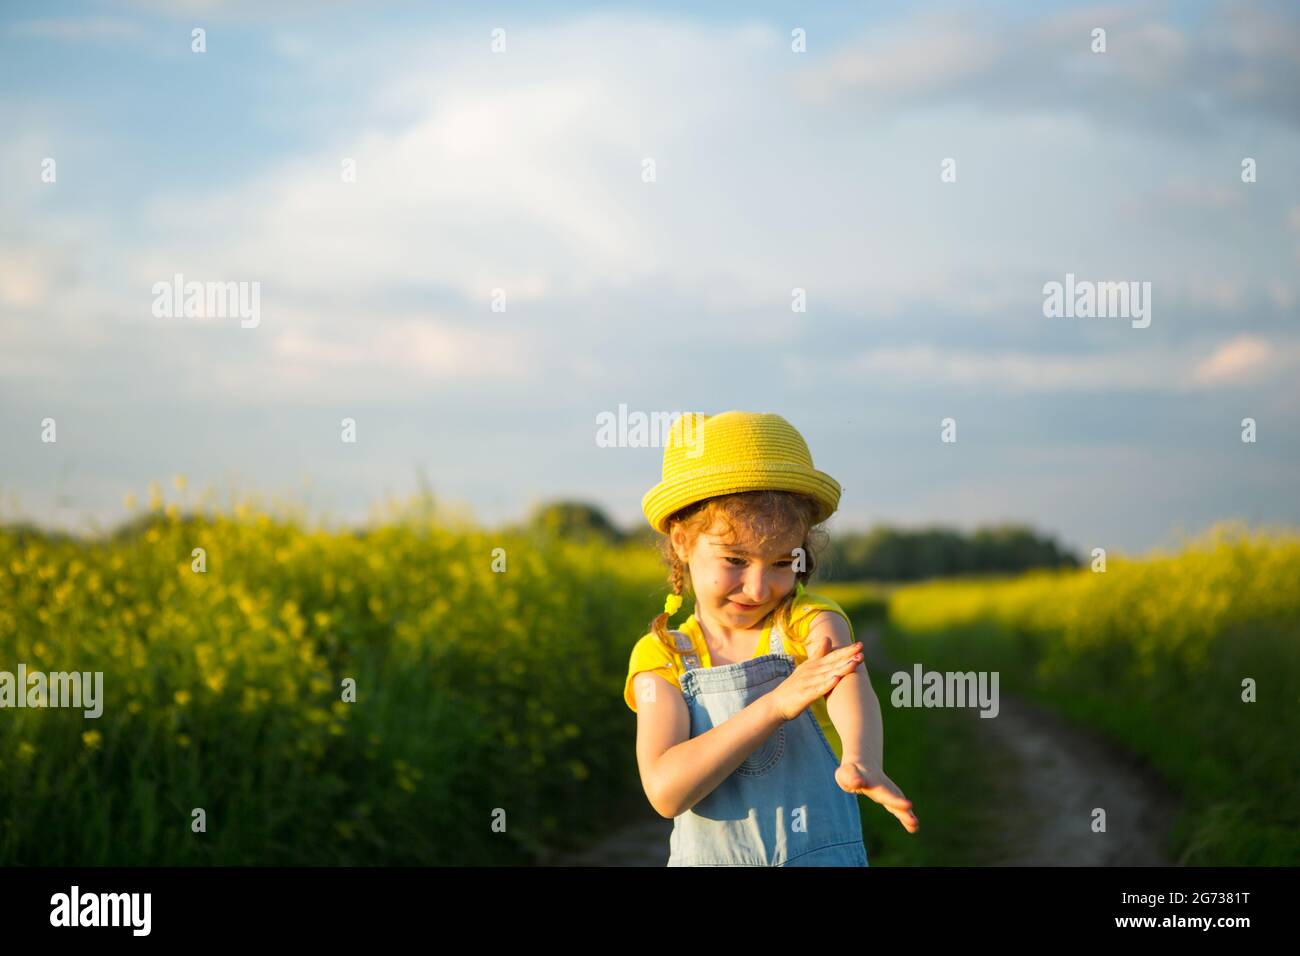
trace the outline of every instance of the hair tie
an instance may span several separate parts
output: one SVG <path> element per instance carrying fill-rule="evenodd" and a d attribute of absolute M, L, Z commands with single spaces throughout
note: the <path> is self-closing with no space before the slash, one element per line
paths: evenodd
<path fill-rule="evenodd" d="M 665 601 L 664 612 L 671 616 L 675 614 L 680 609 L 683 599 L 681 595 L 677 594 L 670 594 Z"/>

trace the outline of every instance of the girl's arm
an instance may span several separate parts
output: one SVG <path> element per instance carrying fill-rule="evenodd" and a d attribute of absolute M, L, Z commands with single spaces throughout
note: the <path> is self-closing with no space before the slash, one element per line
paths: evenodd
<path fill-rule="evenodd" d="M 689 712 L 680 690 L 658 675 L 645 672 L 633 680 L 638 706 L 637 756 L 642 785 L 651 804 L 662 817 L 670 819 L 684 813 L 710 793 L 785 722 L 778 712 L 773 693 L 765 694 L 725 721 L 699 736 L 691 738 Z"/>
<path fill-rule="evenodd" d="M 850 760 L 883 771 L 883 722 L 881 708 L 864 663 L 859 668 L 841 678 L 827 698 L 827 713 L 840 738 L 842 745 L 841 761 Z M 821 636 L 829 636 L 832 645 L 831 650 L 847 645 L 853 638 L 847 622 L 837 613 L 826 611 L 819 614 L 810 627 L 807 643 L 810 647 Z"/>
<path fill-rule="evenodd" d="M 827 712 L 841 738 L 843 749 L 840 765 L 835 774 L 836 783 L 847 792 L 863 794 L 894 814 L 907 832 L 918 833 L 919 821 L 913 811 L 911 802 L 883 770 L 883 730 L 880 704 L 864 666 L 843 676 L 830 692 L 827 702 Z M 831 612 L 824 612 L 810 630 L 810 642 L 828 636 L 834 646 L 849 641 L 850 631 L 843 618 Z"/>

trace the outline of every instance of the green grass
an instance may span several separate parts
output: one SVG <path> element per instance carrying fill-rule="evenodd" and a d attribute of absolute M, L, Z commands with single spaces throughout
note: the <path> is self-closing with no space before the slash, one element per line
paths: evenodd
<path fill-rule="evenodd" d="M 921 658 L 928 670 L 998 670 L 1002 692 L 1022 697 L 1098 734 L 1147 763 L 1178 792 L 1183 809 L 1171 832 L 1173 862 L 1188 865 L 1294 865 L 1300 861 L 1300 774 L 1296 770 L 1296 741 L 1300 739 L 1300 544 L 1293 536 L 1238 536 L 1219 528 L 1178 554 L 1112 563 L 1104 574 L 1087 571 L 1030 575 L 1004 582 L 936 582 L 896 591 L 891 598 L 891 623 L 901 637 L 892 645 Z M 967 768 L 954 764 L 943 773 L 954 781 Z M 1243 700 L 1243 685 L 1254 684 L 1256 701 Z M 897 756 L 886 743 L 887 763 Z M 887 742 L 899 738 L 887 727 Z M 890 718 L 906 727 L 905 716 Z"/>
<path fill-rule="evenodd" d="M 921 826 L 915 835 L 907 833 L 892 812 L 865 797 L 858 797 L 869 862 L 871 866 L 956 866 L 984 864 L 999 853 L 1001 791 L 1010 775 L 1011 755 L 979 746 L 969 715 L 950 710 L 893 708 L 889 704 L 892 689 L 888 673 L 870 669 L 873 687 L 881 705 L 885 747 L 885 771 L 911 801 Z M 854 633 L 861 639 L 870 625 L 886 627 L 889 596 L 896 586 L 878 582 L 836 582 L 815 584 L 811 589 L 839 603 L 853 620 Z M 912 666 L 906 648 L 893 643 L 885 631 L 886 652 L 901 665 Z"/>

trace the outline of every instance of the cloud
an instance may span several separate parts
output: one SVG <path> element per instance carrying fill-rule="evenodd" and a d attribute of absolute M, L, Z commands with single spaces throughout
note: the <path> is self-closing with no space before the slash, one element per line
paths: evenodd
<path fill-rule="evenodd" d="M 1268 286 L 1269 297 L 1275 307 L 1279 311 L 1288 311 L 1296 304 L 1296 293 L 1293 287 L 1279 280 L 1271 280 Z"/>
<path fill-rule="evenodd" d="M 973 15 L 946 16 L 925 13 L 912 22 L 873 33 L 873 40 L 834 55 L 810 69 L 794 76 L 795 89 L 812 100 L 825 101 L 839 94 L 855 93 L 879 104 L 909 100 L 956 87 L 967 80 L 984 76 L 996 68 L 1006 54 L 1000 35 L 984 33 L 983 42 L 973 42 L 976 34 Z"/>
<path fill-rule="evenodd" d="M 285 332 L 274 339 L 274 353 L 288 362 L 324 370 L 347 370 L 351 368 L 387 369 L 389 374 L 412 373 L 434 375 L 442 382 L 464 378 L 517 377 L 525 373 L 527 365 L 523 337 L 500 331 L 481 331 L 447 325 L 430 316 L 412 316 L 378 322 L 358 323 L 354 334 L 347 340 L 321 338 L 295 331 Z"/>
<path fill-rule="evenodd" d="M 118 17 L 92 16 L 39 19 L 20 21 L 10 24 L 8 32 L 15 36 L 65 40 L 137 38 L 143 33 L 138 24 Z"/>
<path fill-rule="evenodd" d="M 920 389 L 948 387 L 975 387 L 1000 392 L 1044 392 L 1142 390 L 1175 392 L 1248 382 L 1254 385 L 1300 368 L 1300 341 L 1268 342 L 1255 336 L 1241 336 L 1216 348 L 1207 358 L 1202 346 L 1150 347 L 1077 354 L 942 348 L 927 344 L 867 349 L 814 362 L 793 356 L 787 362 L 791 375 L 821 375 L 842 382 L 865 382 L 877 387 L 895 385 Z"/>
<path fill-rule="evenodd" d="M 225 19 L 235 19 L 248 22 L 258 22 L 290 15 L 322 15 L 333 10 L 345 9 L 350 5 L 355 7 L 361 4 L 355 0 L 285 0 L 271 5 L 257 0 L 125 0 L 125 5 L 148 14 L 184 19 L 200 16 Z"/>
<path fill-rule="evenodd" d="M 1263 339 L 1252 335 L 1241 335 L 1220 346 L 1208 357 L 1196 366 L 1192 374 L 1193 381 L 1204 384 L 1257 382 L 1296 362 L 1296 351 L 1294 345 L 1280 350 Z"/>
<path fill-rule="evenodd" d="M 644 15 L 600 13 L 542 27 L 511 29 L 509 54 L 495 57 L 478 28 L 412 36 L 403 53 L 383 33 L 344 45 L 354 69 L 372 78 L 359 95 L 383 108 L 332 126 L 327 138 L 268 153 L 265 166 L 232 186 L 213 187 L 192 176 L 144 186 L 130 201 L 130 239 L 118 244 L 111 219 L 67 252 L 86 268 L 77 297 L 50 298 L 51 282 L 11 270 L 0 294 L 30 302 L 43 293 L 50 322 L 82 342 L 130 328 L 135 364 L 162 364 L 184 351 L 188 377 L 250 401 L 262 382 L 296 402 L 329 401 L 341 374 L 369 397 L 407 395 L 423 381 L 463 389 L 556 381 L 626 385 L 628 368 L 660 351 L 629 348 L 629 337 L 650 330 L 660 348 L 673 334 L 733 346 L 728 358 L 825 349 L 824 330 L 833 326 L 838 356 L 860 354 L 859 372 L 1027 390 L 1148 387 L 1142 358 L 1038 353 L 1040 330 L 1023 325 L 1039 308 L 1045 275 L 1161 279 L 1156 294 L 1178 302 L 1185 329 L 1213 310 L 1241 311 L 1254 290 L 1282 309 L 1291 290 L 1259 278 L 1268 268 L 1248 245 L 1214 247 L 1214 270 L 1192 268 L 1182 258 L 1183 242 L 1151 244 L 1151 222 L 1117 229 L 1115 211 L 1132 185 L 1092 158 L 1079 170 L 1058 153 L 1084 154 L 1081 123 L 1016 112 L 1000 94 L 988 99 L 995 115 L 935 127 L 925 111 L 901 118 L 890 134 L 867 137 L 840 119 L 815 127 L 786 87 L 781 32 L 751 23 L 722 28 Z M 912 89 L 940 92 L 993 76 L 1031 28 L 1059 48 L 1097 16 L 1138 29 L 1146 13 L 1088 10 L 1003 32 L 972 15 L 915 18 L 890 28 L 901 43 L 884 63 L 843 61 L 838 82 L 906 99 Z M 149 288 L 179 272 L 192 281 L 260 281 L 263 319 L 257 331 L 172 322 L 162 332 L 148 314 Z M 1248 215 L 1235 191 L 1195 168 L 1146 186 L 1154 224 L 1180 209 Z M 306 33 L 300 45 L 271 44 L 271 53 L 305 57 L 294 103 L 267 101 L 267 115 L 331 100 L 338 45 Z M 939 186 L 936 164 L 922 177 L 915 156 L 933 157 L 948 135 L 967 145 L 960 186 Z M 1124 148 L 1158 170 L 1171 169 L 1168 149 L 1129 128 Z M 1203 353 L 1155 359 L 1160 383 L 1184 381 Z M 810 312 L 792 321 L 788 302 L 793 286 L 807 289 Z M 707 350 L 697 350 L 675 367 L 707 377 Z M 1176 70 L 1181 55 L 1174 35 L 1160 35 L 1167 67 Z M 657 183 L 640 181 L 646 157 L 657 163 Z M 507 293 L 507 313 L 488 308 L 496 288 Z M 355 184 L 339 175 L 345 158 L 357 161 Z"/>
<path fill-rule="evenodd" d="M 1001 20 L 991 13 L 959 9 L 931 12 L 897 26 L 875 30 L 823 62 L 814 62 L 794 80 L 797 90 L 810 101 L 855 101 L 865 109 L 890 113 L 959 103 L 986 111 L 1075 111 L 1108 128 L 1119 122 L 1185 136 L 1210 132 L 1223 120 L 1249 113 L 1294 128 L 1300 121 L 1300 21 L 1293 8 L 1221 1 L 1203 21 L 1190 28 L 1166 22 L 1167 6 L 1153 3 L 1068 10 L 1044 17 Z M 1093 28 L 1107 30 L 1106 52 L 1091 51 Z"/>
<path fill-rule="evenodd" d="M 44 304 L 49 296 L 52 278 L 48 265 L 34 248 L 0 247 L 0 307 L 12 309 L 30 309 Z"/>
<path fill-rule="evenodd" d="M 1203 311 L 1216 311 L 1234 313 L 1240 313 L 1246 306 L 1247 283 L 1242 276 L 1218 276 L 1193 273 L 1184 277 L 1183 281 L 1174 287 L 1175 300 L 1184 307 L 1193 306 Z"/>
<path fill-rule="evenodd" d="M 1241 188 L 1222 182 L 1216 182 L 1185 176 L 1174 176 L 1156 192 L 1157 208 L 1189 208 L 1219 210 L 1243 206 Z"/>

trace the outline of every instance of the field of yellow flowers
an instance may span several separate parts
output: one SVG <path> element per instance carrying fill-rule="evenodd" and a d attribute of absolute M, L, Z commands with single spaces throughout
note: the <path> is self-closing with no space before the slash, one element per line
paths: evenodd
<path fill-rule="evenodd" d="M 610 827 L 609 809 L 639 795 L 631 716 L 621 698 L 628 652 L 662 604 L 664 574 L 652 550 L 567 541 L 532 532 L 497 532 L 401 512 L 363 532 L 319 530 L 248 505 L 182 514 L 155 492 L 135 526 L 103 540 L 64 539 L 17 529 L 0 530 L 0 670 L 103 672 L 102 716 L 56 707 L 0 708 L 0 865 L 526 864 Z M 1109 560 L 1106 571 L 1035 572 L 1011 579 L 952 580 L 871 591 L 868 610 L 888 603 L 888 638 L 936 670 L 998 669 L 1002 688 L 1054 708 L 1146 757 L 1185 797 L 1173 856 L 1189 864 L 1293 864 L 1300 860 L 1300 776 L 1294 772 L 1300 733 L 1300 537 L 1221 526 L 1173 555 Z M 910 744 L 894 739 L 895 762 Z"/>
<path fill-rule="evenodd" d="M 894 590 L 889 607 L 890 635 L 933 670 L 999 670 L 1002 690 L 1030 698 L 1100 732 L 1132 752 L 1142 755 L 1181 791 L 1185 809 L 1173 832 L 1175 862 L 1194 865 L 1300 864 L 1300 776 L 1296 745 L 1300 738 L 1300 536 L 1289 530 L 1251 531 L 1238 523 L 1221 523 L 1173 554 L 1156 554 L 1136 561 L 1110 556 L 1105 569 L 1029 573 L 1012 579 L 935 581 Z"/>
<path fill-rule="evenodd" d="M 132 533 L 97 541 L 62 540 L 20 531 L 0 531 L 0 671 L 103 671 L 103 714 L 97 720 L 58 706 L 0 710 L 0 864 L 92 865 L 227 864 L 478 864 L 531 862 L 539 852 L 606 823 L 589 797 L 623 793 L 638 784 L 622 690 L 628 650 L 662 602 L 662 575 L 649 549 L 627 553 L 527 534 L 497 534 L 403 518 L 361 533 L 311 530 L 240 504 L 231 515 L 180 513 L 154 496 L 145 520 Z M 355 681 L 355 702 L 343 699 L 348 679 Z"/>

